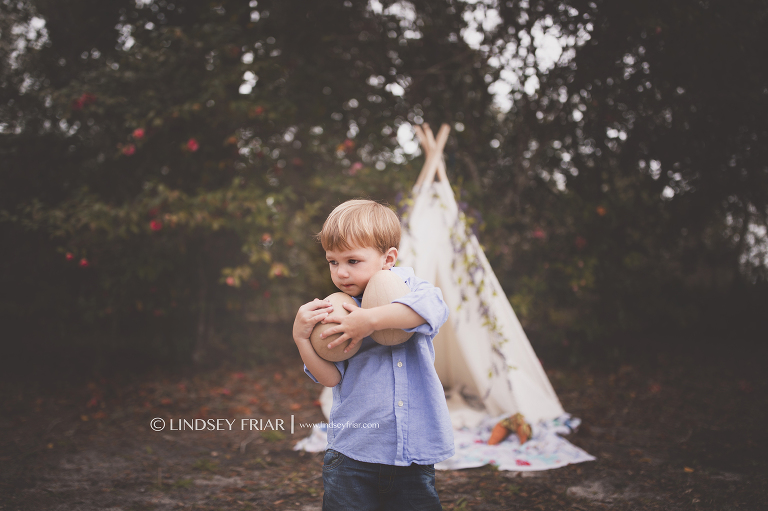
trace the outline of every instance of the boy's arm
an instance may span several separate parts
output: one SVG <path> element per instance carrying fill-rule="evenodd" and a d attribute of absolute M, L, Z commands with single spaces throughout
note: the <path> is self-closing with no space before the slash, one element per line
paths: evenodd
<path fill-rule="evenodd" d="M 406 331 L 419 333 L 431 338 L 437 335 L 439 328 L 448 320 L 449 310 L 443 298 L 441 290 L 425 280 L 417 278 L 409 271 L 402 269 L 403 275 L 411 290 L 409 294 L 397 299 L 393 300 L 393 304 L 401 304 L 409 307 L 424 320 L 423 323 L 413 328 L 405 328 Z"/>
<path fill-rule="evenodd" d="M 401 298 L 394 300 L 392 304 L 371 309 L 359 309 L 353 306 L 344 306 L 352 313 L 341 320 L 341 325 L 328 330 L 323 334 L 326 336 L 341 332 L 353 335 L 343 335 L 328 345 L 332 348 L 348 339 L 352 339 L 345 351 L 351 349 L 366 336 L 377 330 L 392 328 L 402 329 L 409 332 L 417 332 L 433 338 L 448 317 L 448 309 L 443 299 L 441 290 L 423 279 L 414 276 L 412 270 L 393 268 L 405 281 L 411 292 Z"/>
<path fill-rule="evenodd" d="M 341 381 L 341 374 L 334 364 L 319 357 L 313 347 L 309 338 L 316 324 L 326 318 L 333 309 L 332 305 L 327 301 L 315 299 L 314 301 L 303 305 L 297 313 L 293 329 L 293 337 L 305 366 L 319 383 L 328 387 L 335 387 Z"/>
<path fill-rule="evenodd" d="M 399 303 L 394 303 L 369 309 L 363 309 L 351 304 L 346 303 L 342 306 L 350 312 L 348 316 L 341 318 L 339 325 L 325 331 L 322 336 L 324 338 L 335 333 L 344 332 L 339 338 L 328 344 L 330 349 L 352 338 L 349 346 L 343 351 L 347 352 L 360 342 L 365 337 L 371 335 L 374 331 L 394 328 L 399 329 L 412 329 L 424 324 L 425 320 L 409 306 Z"/>
<path fill-rule="evenodd" d="M 301 357 L 304 363 L 307 368 L 319 383 L 327 387 L 335 387 L 341 380 L 341 375 L 339 371 L 333 363 L 325 360 L 318 356 L 308 339 L 306 342 L 296 342 Z"/>
<path fill-rule="evenodd" d="M 410 329 L 415 328 L 425 323 L 425 319 L 410 307 L 401 303 L 394 302 L 387 305 L 376 307 L 370 310 L 371 317 L 370 320 L 373 331 L 388 329 Z"/>

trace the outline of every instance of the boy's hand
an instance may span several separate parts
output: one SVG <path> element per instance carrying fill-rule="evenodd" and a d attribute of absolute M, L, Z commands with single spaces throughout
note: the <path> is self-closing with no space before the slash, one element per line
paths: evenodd
<path fill-rule="evenodd" d="M 293 328 L 293 333 L 294 341 L 304 340 L 308 341 L 313 330 L 317 323 L 328 317 L 333 310 L 333 306 L 329 301 L 316 299 L 303 305 L 298 309 Z"/>
<path fill-rule="evenodd" d="M 343 306 L 350 314 L 342 318 L 333 318 L 325 323 L 335 322 L 340 324 L 327 330 L 320 337 L 325 338 L 334 334 L 343 333 L 339 338 L 328 344 L 328 348 L 331 349 L 346 341 L 351 339 L 350 344 L 345 348 L 344 353 L 348 352 L 361 342 L 364 337 L 371 335 L 374 331 L 372 324 L 371 309 L 363 309 L 355 305 L 348 303 L 344 303 Z"/>

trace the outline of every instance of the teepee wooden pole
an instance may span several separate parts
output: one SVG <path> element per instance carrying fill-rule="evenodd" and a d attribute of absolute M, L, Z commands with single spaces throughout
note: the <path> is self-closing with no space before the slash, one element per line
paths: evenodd
<path fill-rule="evenodd" d="M 448 138 L 450 128 L 447 124 L 443 124 L 440 129 L 437 137 L 433 144 L 428 144 L 429 149 L 425 148 L 427 155 L 425 162 L 416 184 L 415 187 L 419 187 L 425 183 L 431 183 L 438 171 L 443 155 L 442 153 Z M 428 142 L 431 132 L 427 126 L 427 133 L 422 133 Z M 445 171 L 443 167 L 443 176 L 445 176 Z"/>
<path fill-rule="evenodd" d="M 439 181 L 447 182 L 447 176 L 445 166 L 444 156 L 441 151 L 441 157 L 438 164 L 437 171 L 437 177 Z M 427 128 L 425 131 L 425 134 L 428 142 L 431 148 L 434 148 L 436 142 L 431 130 Z M 450 129 L 446 123 L 441 126 L 441 130 L 445 128 L 450 132 Z"/>
<path fill-rule="evenodd" d="M 429 125 L 424 122 L 423 127 L 415 124 L 414 129 L 422 147 L 424 151 L 425 157 L 425 162 L 427 158 L 428 158 L 432 151 L 432 148 L 429 143 L 424 130 L 429 130 Z M 423 167 L 415 183 L 414 188 L 419 188 L 424 180 L 426 167 Z"/>

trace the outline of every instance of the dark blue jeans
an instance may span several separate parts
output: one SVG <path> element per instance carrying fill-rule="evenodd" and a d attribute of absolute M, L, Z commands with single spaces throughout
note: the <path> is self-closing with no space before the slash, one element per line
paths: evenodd
<path fill-rule="evenodd" d="M 398 466 L 361 462 L 350 458 L 329 448 L 324 455 L 323 478 L 325 491 L 322 511 L 382 511 L 386 510 L 399 511 L 415 510 L 422 511 L 441 511 L 442 509 L 435 487 L 435 472 L 434 465 L 422 465 Z"/>

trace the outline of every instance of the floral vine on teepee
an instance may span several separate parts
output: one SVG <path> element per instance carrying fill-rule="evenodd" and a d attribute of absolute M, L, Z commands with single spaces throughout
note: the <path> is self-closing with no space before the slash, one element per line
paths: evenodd
<path fill-rule="evenodd" d="M 491 333 L 492 341 L 492 351 L 498 356 L 498 360 L 494 360 L 489 371 L 489 379 L 496 375 L 504 374 L 508 370 L 517 368 L 508 362 L 501 348 L 509 339 L 505 336 L 493 311 L 489 300 L 498 294 L 492 287 L 478 253 L 481 249 L 475 235 L 475 222 L 470 221 L 465 213 L 466 204 L 458 203 L 459 208 L 454 223 L 450 228 L 450 240 L 453 247 L 453 255 L 451 267 L 455 275 L 459 264 L 464 271 L 460 273 L 469 276 L 466 280 L 459 276 L 456 283 L 461 289 L 461 302 L 468 302 L 467 289 L 472 289 L 477 297 L 479 302 L 478 311 L 483 319 L 482 325 Z"/>

